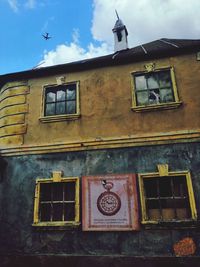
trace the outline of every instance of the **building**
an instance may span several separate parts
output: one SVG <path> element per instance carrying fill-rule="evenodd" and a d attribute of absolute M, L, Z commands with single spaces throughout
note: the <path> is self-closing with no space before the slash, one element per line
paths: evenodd
<path fill-rule="evenodd" d="M 200 40 L 161 39 L 129 49 L 127 43 L 128 32 L 119 18 L 113 30 L 115 38 L 115 52 L 110 55 L 71 63 L 8 74 L 0 76 L 0 146 L 1 150 L 0 167 L 0 250 L 2 266 L 84 266 L 88 265 L 95 266 L 161 266 L 198 266 L 200 251 L 199 215 L 200 209 L 200 107 L 199 103 L 200 65 Z"/>

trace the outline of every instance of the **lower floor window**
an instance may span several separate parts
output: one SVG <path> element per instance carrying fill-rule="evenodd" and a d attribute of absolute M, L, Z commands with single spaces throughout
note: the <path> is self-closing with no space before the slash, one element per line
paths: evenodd
<path fill-rule="evenodd" d="M 170 172 L 166 175 L 162 176 L 158 173 L 150 174 L 139 174 L 141 197 L 143 222 L 175 221 L 179 221 L 196 219 L 196 211 L 192 186 L 190 174 L 189 172 Z"/>
<path fill-rule="evenodd" d="M 39 220 L 42 221 L 74 221 L 75 215 L 75 182 L 63 182 L 61 183 L 41 183 L 40 188 L 39 214 Z"/>
<path fill-rule="evenodd" d="M 59 182 L 48 179 L 37 179 L 36 190 L 35 204 L 34 221 L 35 224 L 43 224 L 47 223 L 48 225 L 55 224 L 59 225 L 70 224 L 75 224 L 79 222 L 79 178 L 62 178 Z"/>
<path fill-rule="evenodd" d="M 186 182 L 186 178 L 183 176 L 177 177 L 173 176 L 171 177 L 164 177 L 160 178 L 144 179 L 144 188 L 146 196 L 146 201 L 145 199 L 146 205 L 147 215 L 149 220 L 163 220 L 180 219 L 191 218 L 191 213 L 190 209 L 188 192 Z"/>

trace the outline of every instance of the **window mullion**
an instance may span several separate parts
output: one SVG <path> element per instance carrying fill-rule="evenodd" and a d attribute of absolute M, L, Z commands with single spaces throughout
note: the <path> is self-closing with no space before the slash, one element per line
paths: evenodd
<path fill-rule="evenodd" d="M 50 220 L 52 223 L 53 219 L 53 187 L 51 183 L 51 202 L 50 206 L 51 204 L 51 209 Z"/>
<path fill-rule="evenodd" d="M 146 90 L 148 94 L 148 105 L 149 103 L 150 92 L 149 89 L 148 79 L 145 74 L 146 87 L 148 88 Z"/>
<path fill-rule="evenodd" d="M 56 91 L 55 98 L 55 103 L 54 110 L 54 114 L 57 114 L 57 97 L 58 91 Z"/>
<path fill-rule="evenodd" d="M 66 85 L 65 94 L 65 112 L 67 115 L 67 87 Z"/>
<path fill-rule="evenodd" d="M 163 220 L 163 215 L 161 201 L 160 194 L 160 190 L 159 186 L 160 182 L 160 179 L 157 179 L 156 185 L 157 187 L 157 193 L 158 197 L 159 205 L 160 219 Z"/>
<path fill-rule="evenodd" d="M 175 219 L 177 219 L 177 213 L 176 202 L 174 194 L 174 188 L 173 177 L 170 177 L 170 182 L 172 194 L 173 207 L 175 214 Z"/>
<path fill-rule="evenodd" d="M 62 209 L 63 207 L 62 216 L 62 220 L 63 222 L 65 220 L 64 216 L 65 218 L 65 204 L 64 206 L 65 201 L 64 203 L 65 197 L 65 185 L 63 182 L 63 188 L 62 186 L 63 192 L 62 191 L 63 195 L 63 204 Z"/>

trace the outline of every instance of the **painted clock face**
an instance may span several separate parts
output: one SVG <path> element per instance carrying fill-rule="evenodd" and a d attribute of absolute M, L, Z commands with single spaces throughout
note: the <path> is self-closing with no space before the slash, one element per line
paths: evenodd
<path fill-rule="evenodd" d="M 119 197 L 116 193 L 108 191 L 106 192 L 102 192 L 104 193 L 100 194 L 97 200 L 97 205 L 98 209 L 103 215 L 110 216 L 114 215 L 120 210 L 121 206 L 121 201 Z"/>

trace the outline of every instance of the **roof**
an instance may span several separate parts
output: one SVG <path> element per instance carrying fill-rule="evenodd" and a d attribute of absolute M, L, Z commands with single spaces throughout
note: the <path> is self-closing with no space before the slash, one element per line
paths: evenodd
<path fill-rule="evenodd" d="M 74 62 L 47 67 L 43 67 L 20 72 L 13 73 L 2 75 L 0 75 L 0 84 L 1 86 L 7 82 L 17 80 L 34 78 L 53 75 L 60 74 L 66 72 L 71 72 L 82 71 L 95 68 L 99 68 L 107 66 L 112 66 L 126 64 L 128 63 L 142 61 L 170 56 L 190 53 L 200 51 L 200 39 L 193 40 L 191 39 L 171 39 L 164 38 L 157 40 L 128 49 L 124 50 L 108 55 Z"/>

